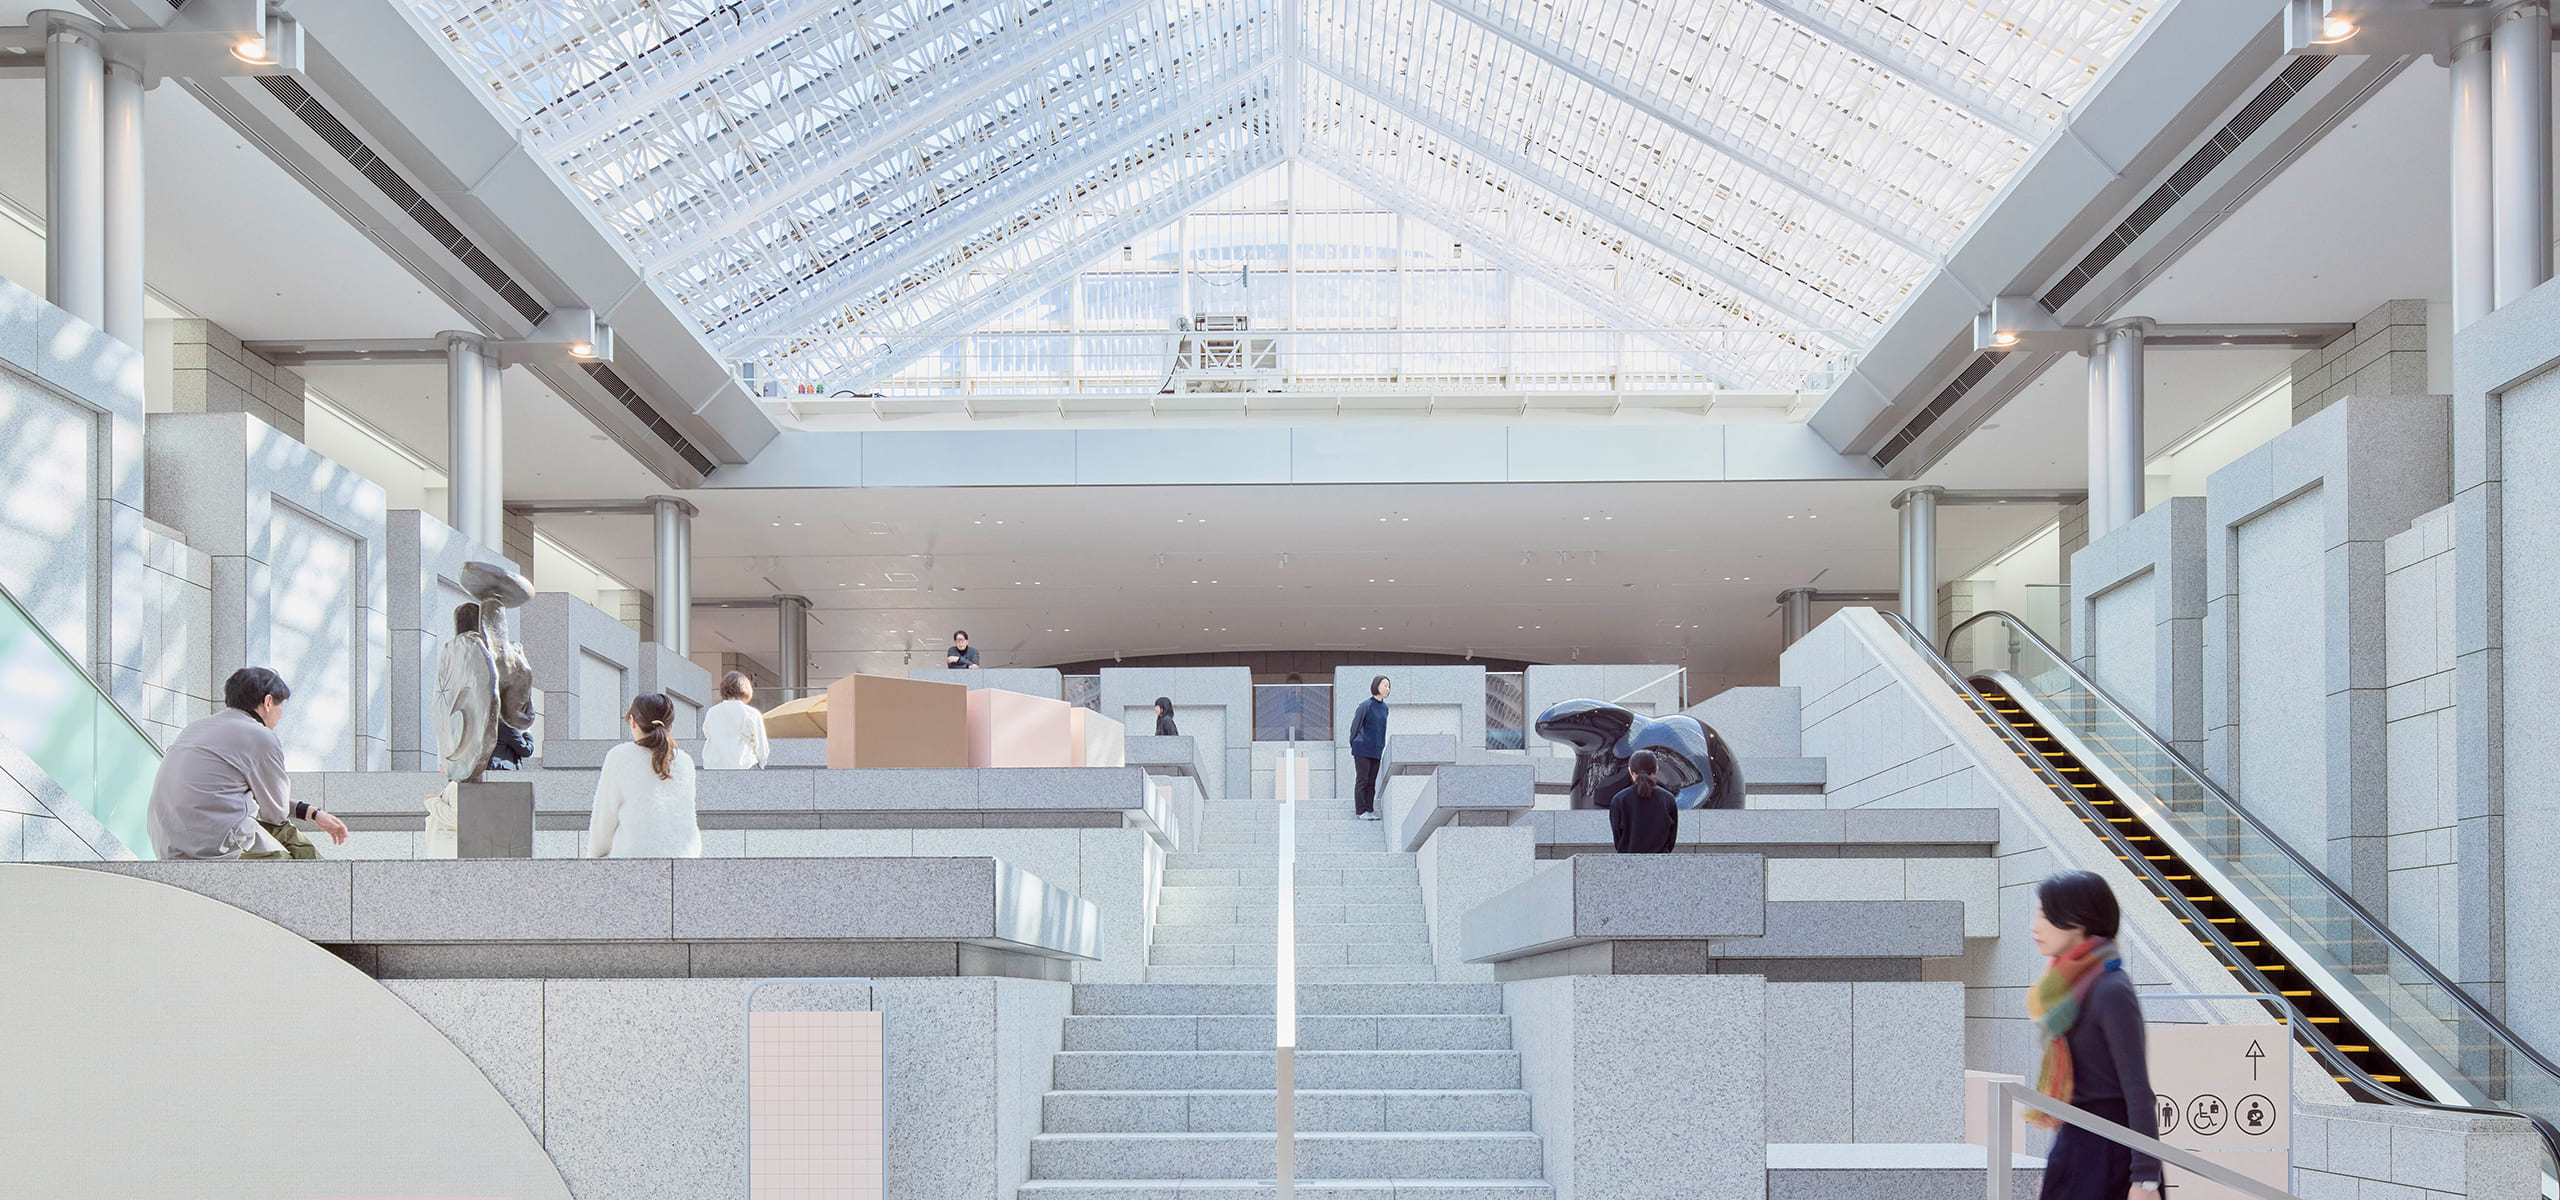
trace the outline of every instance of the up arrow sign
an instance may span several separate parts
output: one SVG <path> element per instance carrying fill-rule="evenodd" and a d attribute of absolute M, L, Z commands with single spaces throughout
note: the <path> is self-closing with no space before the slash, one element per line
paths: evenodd
<path fill-rule="evenodd" d="M 2251 1060 L 2252 1080 L 2258 1080 L 2259 1065 L 2258 1060 L 2265 1058 L 2265 1053 L 2259 1041 L 2253 1040 L 2244 1053 L 2244 1057 Z"/>

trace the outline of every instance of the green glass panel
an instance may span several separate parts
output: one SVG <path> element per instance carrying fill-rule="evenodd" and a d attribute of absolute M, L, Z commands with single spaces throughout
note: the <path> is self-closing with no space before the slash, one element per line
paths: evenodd
<path fill-rule="evenodd" d="M 153 856 L 147 825 L 148 796 L 162 755 L 156 746 L 6 591 L 0 589 L 0 690 L 11 702 L 0 706 L 0 740 L 26 754 L 53 782 L 86 808 L 135 855 L 146 858 Z"/>

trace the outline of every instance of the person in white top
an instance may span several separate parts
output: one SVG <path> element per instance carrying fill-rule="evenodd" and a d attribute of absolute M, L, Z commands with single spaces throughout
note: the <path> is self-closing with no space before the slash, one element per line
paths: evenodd
<path fill-rule="evenodd" d="M 743 673 L 733 670 L 724 675 L 719 689 L 723 700 L 702 715 L 703 749 L 701 767 L 706 770 L 731 770 L 761 768 L 770 760 L 770 749 L 761 713 L 750 705 L 754 686 Z"/>
<path fill-rule="evenodd" d="M 701 838 L 696 818 L 695 762 L 675 745 L 670 728 L 674 706 L 665 695 L 650 693 L 636 697 L 626 716 L 633 741 L 616 746 L 606 754 L 599 775 L 586 853 L 586 857 L 701 857 Z"/>

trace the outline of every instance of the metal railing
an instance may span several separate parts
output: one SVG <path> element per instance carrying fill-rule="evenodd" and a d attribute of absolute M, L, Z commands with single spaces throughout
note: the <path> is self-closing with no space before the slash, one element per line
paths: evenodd
<path fill-rule="evenodd" d="M 1306 754 L 1293 748 L 1281 750 L 1274 770 L 1276 894 L 1275 999 L 1275 1173 L 1277 1200 L 1293 1200 L 1295 1169 L 1295 1064 L 1297 1013 L 1294 911 L 1295 814 L 1300 803 L 1307 799 L 1309 774 Z"/>
<path fill-rule="evenodd" d="M 2012 1200 L 2014 1193 L 2010 1117 L 2012 1104 L 2022 1105 L 2195 1174 L 2207 1180 L 2261 1200 L 2301 1200 L 2293 1194 L 2248 1177 L 2187 1150 L 2176 1147 L 2037 1092 L 2022 1083 L 1996 1080 L 1989 1088 L 1985 1114 L 1990 1123 L 1987 1136 L 1986 1193 L 1988 1200 Z"/>
<path fill-rule="evenodd" d="M 2298 951 L 2352 946 L 2346 961 L 2316 961 L 2329 1002 L 2352 1010 L 2368 1031 L 2390 1035 L 2407 1046 L 2432 1048 L 2436 1041 L 2412 1026 L 2407 1005 L 2381 1002 L 2361 953 L 2380 947 L 2435 989 L 2429 994 L 2461 1010 L 2442 1023 L 2456 1032 L 2477 1031 L 2491 1044 L 2458 1043 L 2451 1051 L 2433 1050 L 2416 1063 L 2453 1094 L 2427 1099 L 2377 1079 L 2327 1035 L 2283 989 L 2250 970 L 2238 978 L 2355 1092 L 2379 1103 L 2527 1120 L 2544 1144 L 2546 1177 L 2560 1161 L 2560 1130 L 2544 1113 L 2560 1095 L 2560 1070 L 2490 1014 L 2261 822 L 2011 614 L 1995 611 L 1978 614 L 1950 631 L 1949 649 L 1974 626 L 1990 624 L 2009 633 L 2007 656 L 2031 648 L 2050 662 L 2040 674 L 2057 673 L 2108 718 L 2108 736 L 2087 739 L 2102 747 L 2122 738 L 2144 749 L 2146 767 L 2122 771 L 2117 799 L 2145 815 L 2156 831 L 2194 847 L 2246 844 L 2248 858 L 2282 864 L 2282 886 L 2268 886 L 2271 873 L 2258 867 L 2223 872 L 2215 859 L 2235 860 L 2232 850 L 2201 851 L 2184 857 L 2226 876 L 2210 882 L 2216 893 L 2243 902 L 2261 931 L 2285 939 Z M 2076 797 L 2080 790 L 2010 723 L 1993 717 L 1993 703 L 1968 677 L 2000 668 L 1968 658 L 1965 670 L 1895 612 L 1878 612 L 1944 681 L 1976 707 L 1986 723 L 2057 796 Z M 2176 882 L 2168 879 L 2115 823 L 2099 818 L 2090 826 L 2225 965 L 2251 961 Z M 2319 896 L 2321 912 L 2305 917 L 2309 895 Z M 2213 829 L 2196 817 L 2199 807 L 2211 809 Z M 2099 753 L 2093 767 L 2109 766 L 2110 750 Z M 2343 938 L 2334 926 L 2342 921 L 2350 927 Z M 2121 785 L 2127 775 L 2140 786 Z"/>

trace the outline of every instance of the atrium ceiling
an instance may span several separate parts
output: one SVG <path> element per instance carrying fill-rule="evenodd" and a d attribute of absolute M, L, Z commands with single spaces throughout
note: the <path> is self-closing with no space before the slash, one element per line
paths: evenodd
<path fill-rule="evenodd" d="M 2154 0 L 895 0 L 782 0 L 753 7 L 713 0 L 407 0 L 414 11 L 721 355 L 774 379 L 863 392 L 1112 252 L 1281 162 L 1302 161 L 1475 247 L 1498 264 L 1654 336 L 1725 388 L 1817 391 L 1870 340 L 2150 17 Z"/>

